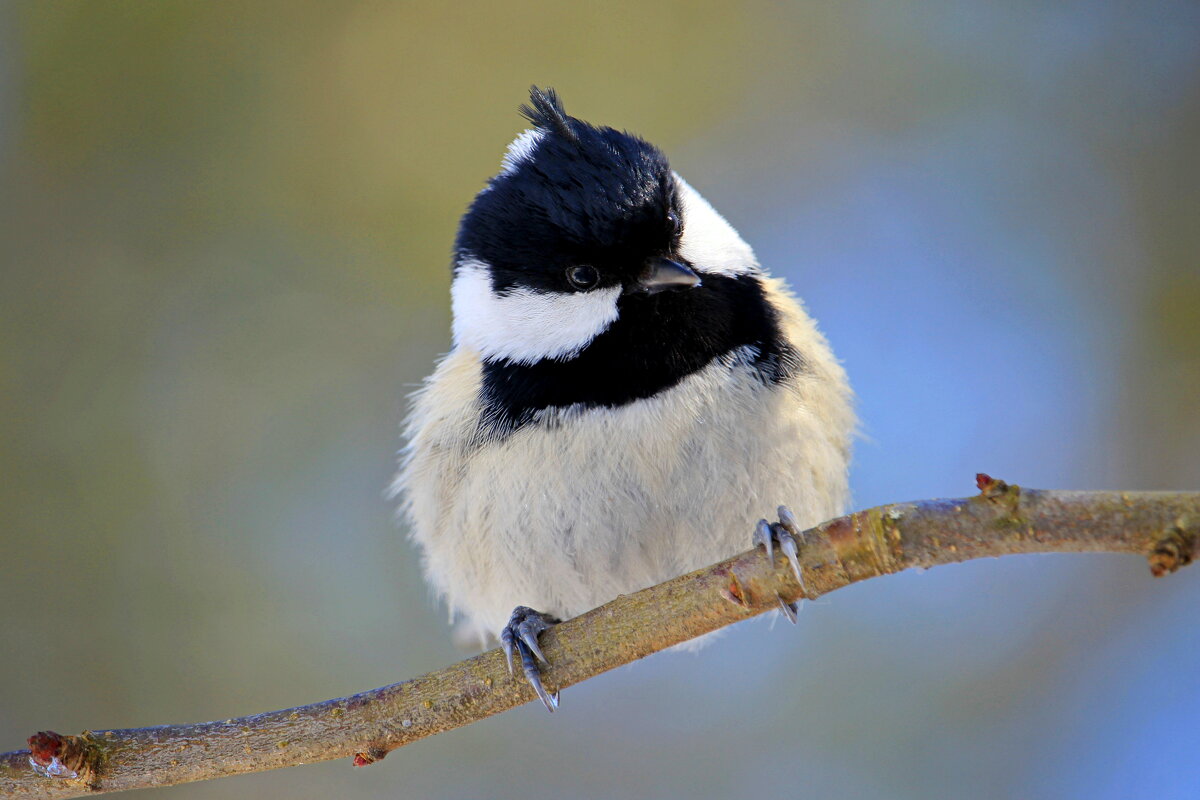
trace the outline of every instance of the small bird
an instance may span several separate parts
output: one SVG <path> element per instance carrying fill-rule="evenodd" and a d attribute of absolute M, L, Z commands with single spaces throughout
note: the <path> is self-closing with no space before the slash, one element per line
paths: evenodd
<path fill-rule="evenodd" d="M 402 495 L 411 537 L 422 551 L 424 574 L 452 614 L 482 639 L 496 635 L 509 658 L 517 651 L 526 676 L 550 711 L 558 704 L 539 679 L 540 631 L 610 600 L 737 554 L 751 541 L 771 549 L 776 539 L 795 564 L 793 532 L 842 513 L 848 497 L 847 475 L 854 416 L 847 378 L 820 331 L 780 280 L 769 277 L 734 228 L 670 166 L 663 152 L 637 136 L 568 117 L 555 91 L 534 88 L 522 114 L 532 125 L 509 145 L 498 172 L 477 195 L 461 220 L 454 248 L 452 275 L 453 347 L 414 396 L 395 492 Z M 781 503 L 781 522 L 746 533 L 762 508 Z"/>

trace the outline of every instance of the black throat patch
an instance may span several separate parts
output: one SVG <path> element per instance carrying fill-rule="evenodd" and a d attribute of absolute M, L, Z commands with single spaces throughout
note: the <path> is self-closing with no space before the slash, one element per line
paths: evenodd
<path fill-rule="evenodd" d="M 618 299 L 619 318 L 575 357 L 566 361 L 542 360 L 529 366 L 489 360 L 482 365 L 483 436 L 503 436 L 537 421 L 537 412 L 550 408 L 583 407 L 615 407 L 654 396 L 737 349 L 749 346 L 755 354 L 751 364 L 759 381 L 777 384 L 804 367 L 800 355 L 783 338 L 776 313 L 766 300 L 762 284 L 757 276 L 704 275 L 702 287 L 653 295 L 625 294 Z"/>

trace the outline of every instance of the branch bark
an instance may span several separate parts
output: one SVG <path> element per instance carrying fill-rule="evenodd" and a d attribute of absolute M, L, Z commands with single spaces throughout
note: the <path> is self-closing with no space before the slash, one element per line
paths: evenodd
<path fill-rule="evenodd" d="M 1010 554 L 1058 552 L 1108 552 L 1137 554 L 1147 558 L 1156 577 L 1189 563 L 1200 546 L 1200 492 L 1076 492 L 1027 490 L 979 475 L 980 494 L 969 498 L 901 503 L 872 508 L 826 522 L 806 532 L 800 556 L 805 582 L 800 586 L 780 553 L 771 565 L 757 549 L 614 601 L 547 631 L 540 640 L 551 665 L 543 679 L 549 691 L 563 688 L 689 639 L 779 607 L 780 601 L 814 598 L 855 582 L 908 569 Z M 344 698 L 222 721 L 132 729 L 88 731 L 73 737 L 44 731 L 29 738 L 30 749 L 0 754 L 0 798 L 65 798 L 95 793 L 176 784 L 345 757 L 359 767 L 383 758 L 389 751 L 428 736 L 461 726 L 536 699 L 523 679 L 510 677 L 500 650 L 492 650 L 427 675 Z"/>

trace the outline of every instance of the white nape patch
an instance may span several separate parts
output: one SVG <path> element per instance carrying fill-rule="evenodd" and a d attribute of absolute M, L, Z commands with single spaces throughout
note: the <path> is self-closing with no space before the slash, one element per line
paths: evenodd
<path fill-rule="evenodd" d="M 489 267 L 481 261 L 469 258 L 459 264 L 452 285 L 453 334 L 455 345 L 475 349 L 483 358 L 529 365 L 545 359 L 566 360 L 576 355 L 618 317 L 617 300 L 622 289 L 618 286 L 574 293 L 545 293 L 519 288 L 497 293 L 493 290 Z"/>
<path fill-rule="evenodd" d="M 734 276 L 758 272 L 759 266 L 752 249 L 738 234 L 735 230 L 710 204 L 677 173 L 673 173 L 678 186 L 683 225 L 683 232 L 679 246 L 679 254 L 690 263 L 698 273 Z"/>
<path fill-rule="evenodd" d="M 514 171 L 523 162 L 531 159 L 532 154 L 538 143 L 544 137 L 545 131 L 538 129 L 529 129 L 520 134 L 508 147 L 502 159 L 501 174 L 508 174 Z"/>

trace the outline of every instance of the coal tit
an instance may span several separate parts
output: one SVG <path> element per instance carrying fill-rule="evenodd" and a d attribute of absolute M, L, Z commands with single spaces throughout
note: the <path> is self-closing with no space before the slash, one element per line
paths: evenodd
<path fill-rule="evenodd" d="M 537 677 L 538 634 L 555 621 L 578 615 L 609 600 L 726 558 L 748 548 L 751 524 L 767 508 L 783 502 L 797 514 L 788 527 L 807 526 L 841 514 L 847 501 L 847 470 L 854 419 L 848 382 L 825 339 L 787 288 L 760 268 L 752 250 L 700 194 L 671 169 L 663 152 L 635 135 L 568 117 L 555 91 L 534 89 L 522 112 L 532 125 L 509 145 L 500 168 L 462 217 L 454 249 L 452 291 L 453 347 L 414 397 L 396 489 L 402 496 L 412 538 L 422 551 L 424 574 L 455 617 L 481 636 L 497 635 L 511 658 L 514 648 L 547 709 L 555 704 Z"/>

